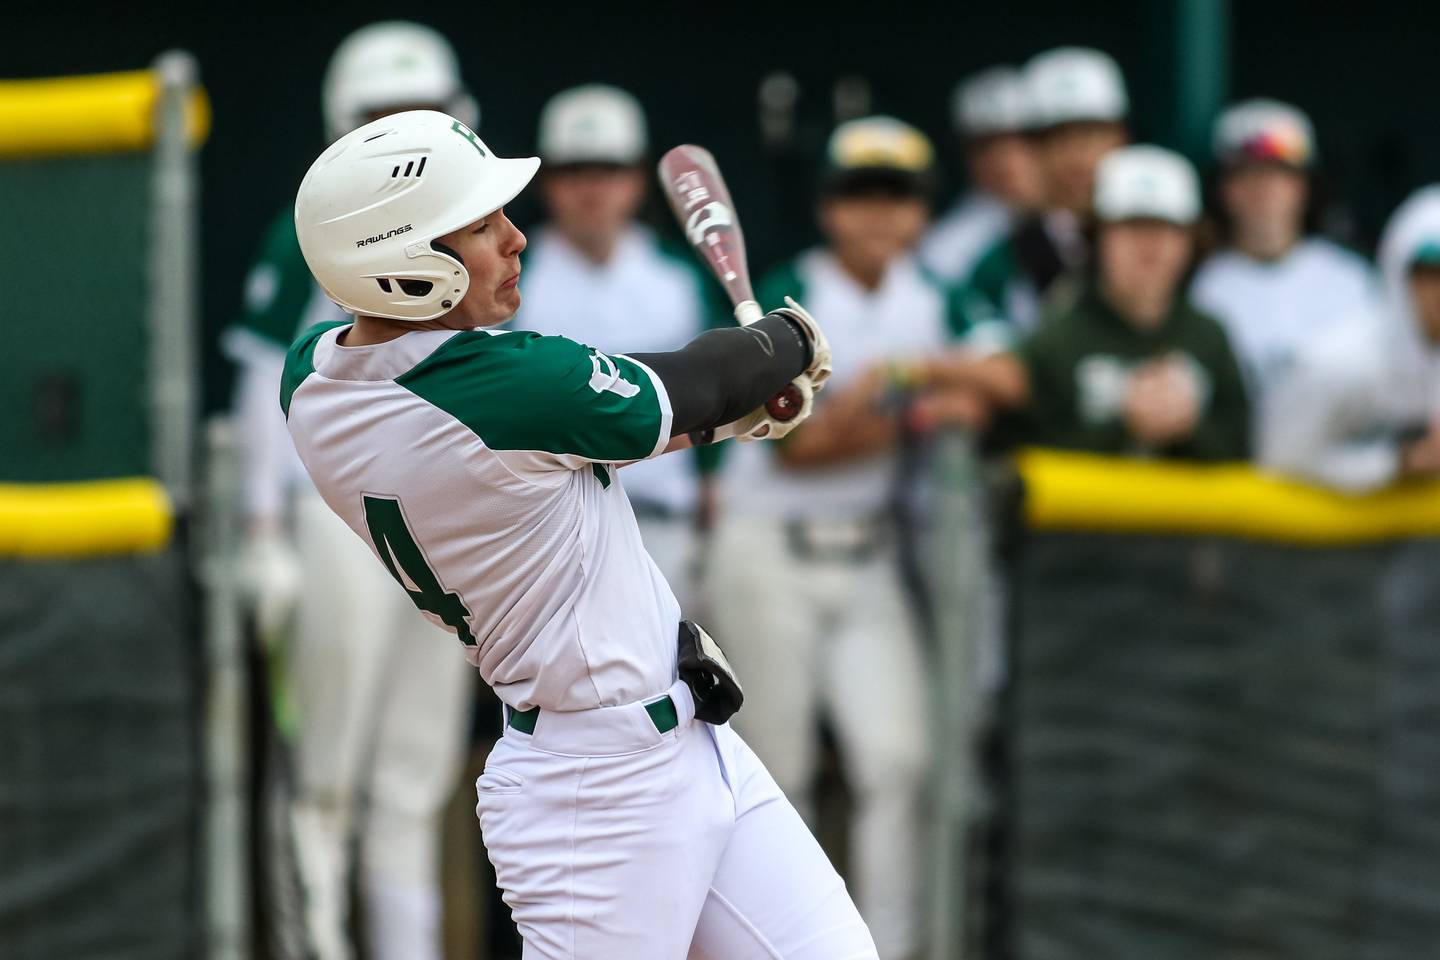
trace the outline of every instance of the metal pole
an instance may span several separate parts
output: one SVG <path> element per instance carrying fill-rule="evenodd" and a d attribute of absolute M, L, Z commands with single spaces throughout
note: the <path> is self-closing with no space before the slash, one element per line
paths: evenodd
<path fill-rule="evenodd" d="M 211 960 L 245 960 L 253 955 L 248 870 L 251 830 L 248 814 L 250 737 L 247 716 L 248 677 L 237 561 L 241 554 L 239 463 L 233 424 L 219 417 L 208 424 L 204 501 L 199 513 L 195 541 L 200 554 L 199 577 L 204 593 L 204 627 L 208 653 L 208 665 L 204 739 L 208 781 L 205 811 L 206 955 Z"/>
<path fill-rule="evenodd" d="M 978 711 L 975 667 L 980 625 L 981 593 L 983 589 L 986 535 L 978 459 L 969 436 L 954 432 L 939 439 L 935 458 L 938 475 L 937 518 L 927 552 L 936 644 L 933 747 L 935 751 L 931 859 L 929 958 L 933 960 L 961 960 L 969 944 L 970 922 L 977 906 L 969 901 L 971 867 L 966 852 L 980 797 L 975 780 L 974 757 Z"/>
<path fill-rule="evenodd" d="M 195 336 L 198 232 L 196 228 L 196 168 L 187 127 L 187 108 L 197 82 L 198 70 L 193 57 L 182 51 L 169 51 L 156 59 L 154 66 L 161 88 L 157 104 L 149 269 L 148 322 L 151 399 L 151 469 L 165 485 L 179 513 L 188 513 L 192 499 L 197 358 Z"/>
<path fill-rule="evenodd" d="M 1230 63 L 1230 0 L 1173 0 L 1170 45 L 1173 51 L 1174 87 L 1174 145 L 1194 160 L 1201 162 L 1208 160 L 1211 124 L 1229 95 Z"/>

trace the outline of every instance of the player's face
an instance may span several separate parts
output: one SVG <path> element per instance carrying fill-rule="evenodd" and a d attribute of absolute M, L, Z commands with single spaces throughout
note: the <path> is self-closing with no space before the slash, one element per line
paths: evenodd
<path fill-rule="evenodd" d="M 1410 290 L 1421 334 L 1432 344 L 1440 344 L 1440 266 L 1422 266 L 1412 270 L 1410 277 Z"/>
<path fill-rule="evenodd" d="M 559 168 L 544 174 L 541 183 L 542 195 L 550 221 L 561 233 L 584 247 L 611 242 L 634 218 L 643 200 L 646 183 L 646 172 L 637 167 L 594 164 Z"/>
<path fill-rule="evenodd" d="M 1136 220 L 1105 224 L 1099 232 L 1098 257 L 1102 286 L 1128 300 L 1145 300 L 1166 299 L 1176 290 L 1188 265 L 1192 250 L 1191 232 L 1186 228 L 1158 220 Z"/>
<path fill-rule="evenodd" d="M 971 141 L 967 147 L 967 158 L 972 183 L 978 188 L 1017 208 L 1033 209 L 1044 201 L 1044 184 L 1035 147 L 1030 139 L 1018 133 L 993 135 Z"/>
<path fill-rule="evenodd" d="M 1255 164 L 1238 168 L 1226 174 L 1221 185 L 1222 200 L 1239 236 L 1280 232 L 1287 236 L 1298 236 L 1301 230 L 1308 196 L 1308 183 L 1304 173 L 1279 164 Z"/>
<path fill-rule="evenodd" d="M 910 250 L 918 243 L 928 221 L 928 205 L 923 199 L 913 196 L 879 193 L 871 195 L 833 197 L 823 202 L 820 212 L 821 227 L 831 246 L 840 258 L 868 272 L 880 272 L 893 259 Z"/>
<path fill-rule="evenodd" d="M 469 275 L 469 288 L 460 303 L 441 319 L 446 327 L 457 329 L 491 326 L 508 320 L 518 311 L 521 300 L 519 285 L 520 268 L 519 255 L 526 245 L 525 236 L 505 215 L 503 208 L 457 231 L 439 238 L 439 242 L 458 253 Z"/>
<path fill-rule="evenodd" d="M 1048 201 L 1052 207 L 1084 215 L 1090 210 L 1096 170 L 1101 159 L 1108 152 L 1124 145 L 1128 139 L 1123 124 L 1108 122 L 1079 122 L 1064 124 L 1044 132 L 1035 139 Z"/>

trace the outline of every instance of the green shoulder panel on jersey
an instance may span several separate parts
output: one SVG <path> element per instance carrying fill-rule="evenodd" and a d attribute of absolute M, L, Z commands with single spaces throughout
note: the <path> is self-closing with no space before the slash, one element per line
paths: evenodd
<path fill-rule="evenodd" d="M 994 243 L 978 261 L 964 284 L 973 294 L 987 298 L 997 312 L 1003 309 L 1007 290 L 1016 271 L 1016 263 L 1010 238 L 1006 237 Z"/>
<path fill-rule="evenodd" d="M 295 229 L 293 208 L 287 207 L 271 224 L 258 256 L 246 279 L 243 307 L 233 326 L 273 343 L 282 350 L 290 344 L 312 297 L 314 282 L 302 254 Z"/>
<path fill-rule="evenodd" d="M 929 285 L 941 296 L 944 305 L 946 328 L 952 339 L 965 340 L 974 328 L 975 324 L 967 308 L 971 293 L 965 285 L 949 283 L 928 267 L 917 260 L 916 265 L 922 278 Z"/>
<path fill-rule="evenodd" d="M 784 305 L 784 297 L 790 296 L 805 306 L 805 285 L 799 270 L 799 258 L 788 261 L 767 273 L 761 280 L 756 289 L 757 299 L 763 309 L 768 311 Z"/>
<path fill-rule="evenodd" d="M 281 381 L 280 404 L 283 412 L 287 419 L 294 393 L 309 375 L 314 372 L 314 350 L 319 338 L 328 330 L 347 325 L 353 321 L 345 320 L 318 324 L 305 331 L 291 346 L 286 355 Z"/>
<path fill-rule="evenodd" d="M 660 395 L 646 370 L 629 358 L 608 355 L 569 339 L 530 332 L 491 333 L 469 330 L 455 335 L 418 365 L 396 379 L 396 383 L 462 422 L 492 450 L 531 450 L 601 462 L 623 462 L 650 457 L 661 444 L 666 419 Z"/>

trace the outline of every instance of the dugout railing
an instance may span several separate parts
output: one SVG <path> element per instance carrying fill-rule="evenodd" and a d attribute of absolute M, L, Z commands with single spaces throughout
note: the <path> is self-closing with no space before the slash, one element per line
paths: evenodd
<path fill-rule="evenodd" d="M 0 353 L 0 908 L 0 956 L 19 959 L 82 956 L 154 958 L 195 956 L 206 938 L 201 801 L 205 776 L 198 720 L 206 700 L 203 644 L 195 613 L 195 568 L 189 532 L 195 459 L 196 153 L 208 130 L 209 109 L 191 56 L 172 51 L 145 70 L 85 77 L 0 81 L 0 205 L 7 217 L 0 239 L 6 346 Z"/>
<path fill-rule="evenodd" d="M 1351 960 L 1429 956 L 1440 952 L 1440 590 L 1440 484 L 1412 482 L 1369 496 L 1345 496 L 1235 466 L 1197 466 L 1030 450 L 1015 458 L 1012 508 L 978 507 L 979 469 L 963 438 L 946 438 L 940 448 L 942 486 L 931 568 L 938 637 L 937 773 L 932 956 L 1034 960 L 1249 957 Z M 1002 564 L 1010 596 L 1004 682 L 991 697 L 974 680 L 984 641 L 976 616 L 987 547 L 973 535 L 981 512 L 1016 532 Z M 975 760 L 986 730 L 993 730 L 983 773 Z"/>

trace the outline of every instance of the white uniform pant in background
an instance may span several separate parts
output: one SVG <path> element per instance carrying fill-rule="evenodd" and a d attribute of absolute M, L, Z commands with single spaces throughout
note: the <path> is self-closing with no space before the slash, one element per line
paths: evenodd
<path fill-rule="evenodd" d="M 477 783 L 477 810 L 490 859 L 525 943 L 526 960 L 874 960 L 873 942 L 840 879 L 799 817 L 749 748 L 729 729 L 693 721 L 693 700 L 682 682 L 668 691 L 678 714 L 678 726 L 662 734 L 642 703 L 569 713 L 540 712 L 532 735 L 508 727 Z"/>
<path fill-rule="evenodd" d="M 835 730 L 855 810 L 850 833 L 851 879 L 859 906 L 884 960 L 904 959 L 919 947 L 921 853 L 925 821 L 923 800 L 929 772 L 928 693 L 923 655 L 909 602 L 901 586 L 894 545 L 881 545 L 868 557 L 807 558 L 794 552 L 780 520 L 731 516 L 721 521 L 711 559 L 711 632 L 727 653 L 747 696 L 735 724 L 797 807 L 810 818 L 818 752 L 818 716 L 823 712 Z"/>
<path fill-rule="evenodd" d="M 298 723 L 295 748 L 296 790 L 293 821 L 309 931 L 321 960 L 350 957 L 347 890 L 354 836 L 359 835 L 360 889 L 366 899 L 367 934 L 374 960 L 436 960 L 440 957 L 438 835 L 441 811 L 459 775 L 475 678 L 455 635 L 428 622 L 365 544 L 312 492 L 296 503 L 297 546 L 304 568 L 304 591 L 289 663 Z"/>

